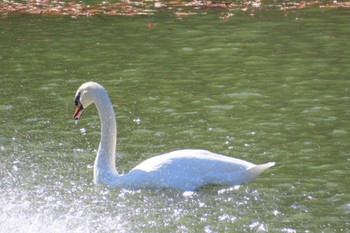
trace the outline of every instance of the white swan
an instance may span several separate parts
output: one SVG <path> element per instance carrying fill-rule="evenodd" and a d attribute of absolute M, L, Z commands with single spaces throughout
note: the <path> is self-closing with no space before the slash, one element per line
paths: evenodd
<path fill-rule="evenodd" d="M 226 185 L 231 186 L 238 185 L 252 181 L 262 172 L 275 164 L 274 162 L 257 165 L 241 160 L 217 154 L 204 150 L 197 150 L 193 149 L 179 150 L 150 158 L 146 160 L 127 173 L 122 175 L 118 174 L 115 165 L 115 150 L 116 146 L 117 132 L 115 116 L 112 104 L 105 89 L 99 84 L 94 82 L 87 82 L 80 86 L 76 93 L 75 100 L 76 110 L 74 114 L 74 118 L 77 122 L 86 107 L 93 103 L 96 105 L 101 121 L 101 137 L 99 147 L 94 165 L 94 182 L 97 184 L 104 184 L 108 186 L 129 189 L 152 188 L 170 188 L 188 191 L 193 191 L 205 185 Z"/>

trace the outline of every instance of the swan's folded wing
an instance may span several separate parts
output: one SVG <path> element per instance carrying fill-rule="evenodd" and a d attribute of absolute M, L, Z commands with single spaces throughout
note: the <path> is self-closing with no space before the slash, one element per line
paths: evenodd
<path fill-rule="evenodd" d="M 181 150 L 162 155 L 153 157 L 144 161 L 129 172 L 128 176 L 132 177 L 133 182 L 139 183 L 140 185 L 149 187 L 168 188 L 174 188 L 188 190 L 194 190 L 204 185 L 216 184 L 225 185 L 238 185 L 247 181 L 247 170 L 257 166 L 246 161 L 225 156 L 220 155 L 202 150 Z"/>

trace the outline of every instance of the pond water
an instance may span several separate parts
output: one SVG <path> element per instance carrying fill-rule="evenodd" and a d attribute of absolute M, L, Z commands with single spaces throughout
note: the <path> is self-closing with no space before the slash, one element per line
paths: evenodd
<path fill-rule="evenodd" d="M 0 18 L 0 125 L 0 232 L 350 232 L 350 76 L 350 44 L 349 9 L 327 9 L 312 8 L 288 13 L 271 9 L 252 16 L 242 13 L 221 21 L 215 12 L 182 18 L 166 13 L 160 13 L 152 16 L 120 17 L 97 16 L 89 17 L 10 15 Z M 114 189 L 94 185 L 92 167 L 99 141 L 100 125 L 95 107 L 88 108 L 77 126 L 72 119 L 74 94 L 79 85 L 92 79 L 105 86 L 114 104 L 118 123 L 117 167 L 120 172 L 126 172 L 145 159 L 157 154 L 183 148 L 201 148 L 256 163 L 275 161 L 276 165 L 249 184 L 231 188 L 208 187 L 195 192 L 183 192 L 171 190 L 143 190 L 133 191 Z"/>

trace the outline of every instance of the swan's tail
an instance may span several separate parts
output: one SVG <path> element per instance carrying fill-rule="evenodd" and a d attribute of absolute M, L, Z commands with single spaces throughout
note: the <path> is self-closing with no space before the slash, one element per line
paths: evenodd
<path fill-rule="evenodd" d="M 275 165 L 275 162 L 268 162 L 268 163 L 257 165 L 252 167 L 247 170 L 248 174 L 248 179 L 245 181 L 250 182 L 254 180 L 263 172 L 269 168 Z"/>

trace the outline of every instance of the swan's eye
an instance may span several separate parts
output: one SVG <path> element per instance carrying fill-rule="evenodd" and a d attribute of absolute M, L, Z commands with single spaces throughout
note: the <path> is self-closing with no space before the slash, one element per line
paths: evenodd
<path fill-rule="evenodd" d="M 80 94 L 79 92 L 74 101 L 75 106 L 78 106 L 78 104 L 80 100 Z"/>

